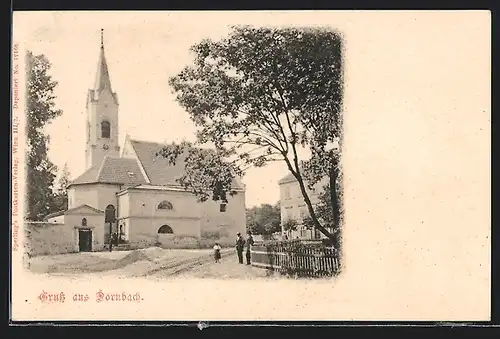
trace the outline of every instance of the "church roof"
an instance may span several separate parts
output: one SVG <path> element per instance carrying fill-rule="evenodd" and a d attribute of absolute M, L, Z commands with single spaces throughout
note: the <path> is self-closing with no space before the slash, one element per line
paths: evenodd
<path fill-rule="evenodd" d="M 171 165 L 167 159 L 161 156 L 156 156 L 156 153 L 163 148 L 166 144 L 152 142 L 133 140 L 129 140 L 134 149 L 138 158 L 142 165 L 144 170 L 150 181 L 150 185 L 166 186 L 167 185 L 179 185 L 176 179 L 180 178 L 183 174 L 185 169 L 184 166 L 184 161 L 187 155 L 186 153 L 179 155 L 175 165 Z M 236 180 L 232 183 L 237 188 L 242 188 L 242 185 Z"/>
<path fill-rule="evenodd" d="M 99 57 L 97 70 L 95 82 L 93 90 L 99 93 L 103 88 L 108 88 L 112 94 L 112 91 L 110 77 L 107 62 L 105 56 L 104 45 L 102 39 L 102 31 L 101 34 L 101 44 Z"/>
<path fill-rule="evenodd" d="M 160 151 L 165 145 L 160 143 L 142 141 L 130 140 L 130 142 L 135 151 L 138 158 L 142 165 L 144 170 L 150 181 L 150 185 L 179 185 L 176 181 L 184 172 L 184 163 L 185 155 L 181 153 L 175 165 L 171 165 L 166 158 L 160 156 L 156 156 L 156 152 Z"/>
<path fill-rule="evenodd" d="M 131 158 L 125 158 L 106 156 L 100 165 L 93 166 L 73 181 L 71 182 L 69 186 L 79 184 L 101 183 L 138 185 L 139 184 L 144 184 L 147 182 L 142 173 L 136 160 Z"/>

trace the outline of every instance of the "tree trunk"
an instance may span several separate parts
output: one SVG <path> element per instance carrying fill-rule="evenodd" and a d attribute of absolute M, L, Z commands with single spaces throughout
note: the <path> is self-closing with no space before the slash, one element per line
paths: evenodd
<path fill-rule="evenodd" d="M 292 167 L 288 160 L 286 160 L 289 169 L 295 177 L 299 184 L 300 189 L 305 202 L 308 208 L 309 213 L 315 227 L 322 233 L 332 241 L 335 242 L 335 236 L 332 234 L 320 224 L 308 195 L 304 182 L 301 175 L 299 171 L 293 171 Z"/>
<path fill-rule="evenodd" d="M 337 246 L 339 242 L 340 222 L 340 210 L 339 199 L 338 197 L 336 183 L 338 175 L 338 170 L 334 169 L 330 169 L 329 174 L 329 191 L 330 195 L 331 205 L 333 220 L 333 226 L 335 230 L 335 245 Z"/>
<path fill-rule="evenodd" d="M 315 227 L 322 233 L 332 241 L 335 242 L 335 236 L 329 232 L 321 225 L 317 217 L 309 197 L 301 174 L 299 168 L 300 168 L 298 160 L 297 149 L 296 151 L 295 143 L 290 143 L 293 151 L 293 162 L 295 169 L 295 171 L 286 154 L 284 154 L 284 159 L 290 172 L 294 175 L 299 184 L 300 189 L 305 202 L 308 208 L 309 213 Z M 290 124 L 288 115 L 286 115 L 289 127 L 291 131 L 293 130 Z"/>

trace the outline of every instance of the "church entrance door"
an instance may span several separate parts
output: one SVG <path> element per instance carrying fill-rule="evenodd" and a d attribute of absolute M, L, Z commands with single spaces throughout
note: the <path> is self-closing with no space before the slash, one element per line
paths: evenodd
<path fill-rule="evenodd" d="M 90 230 L 84 230 L 80 229 L 79 232 L 79 251 L 82 252 L 90 252 L 92 249 L 92 231 Z"/>

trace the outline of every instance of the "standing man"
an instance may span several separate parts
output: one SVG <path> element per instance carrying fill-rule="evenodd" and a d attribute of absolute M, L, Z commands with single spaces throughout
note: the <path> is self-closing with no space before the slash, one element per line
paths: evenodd
<path fill-rule="evenodd" d="M 245 243 L 245 241 L 241 235 L 241 233 L 239 232 L 237 233 L 236 248 L 238 256 L 239 264 L 243 264 L 243 251 Z"/>
<path fill-rule="evenodd" d="M 251 264 L 251 247 L 254 243 L 254 241 L 250 231 L 248 231 L 248 237 L 246 243 L 246 264 L 249 265 Z"/>

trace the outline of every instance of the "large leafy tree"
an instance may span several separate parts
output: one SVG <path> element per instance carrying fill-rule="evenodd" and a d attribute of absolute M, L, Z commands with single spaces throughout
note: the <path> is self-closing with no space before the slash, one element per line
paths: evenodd
<path fill-rule="evenodd" d="M 248 229 L 255 234 L 269 235 L 270 234 L 281 231 L 281 221 L 280 208 L 278 204 L 274 205 L 265 204 L 247 209 L 246 220 Z"/>
<path fill-rule="evenodd" d="M 26 60 L 27 84 L 27 106 L 26 110 L 27 118 L 27 195 L 27 201 L 26 218 L 30 220 L 38 221 L 53 210 L 53 186 L 57 167 L 48 159 L 48 145 L 50 140 L 49 136 L 45 134 L 44 129 L 51 121 L 62 114 L 62 110 L 56 109 L 54 91 L 58 83 L 53 80 L 49 73 L 51 65 L 48 59 L 43 55 L 35 55 L 31 52 L 27 52 Z"/>
<path fill-rule="evenodd" d="M 210 193 L 215 200 L 226 198 L 225 193 L 234 194 L 232 187 L 234 177 L 242 175 L 249 166 L 261 167 L 272 161 L 283 161 L 296 179 L 314 225 L 318 230 L 334 241 L 334 236 L 325 229 L 316 215 L 308 193 L 307 186 L 313 186 L 325 178 L 334 183 L 339 175 L 341 133 L 342 77 L 341 37 L 337 32 L 320 29 L 292 28 L 257 28 L 241 26 L 234 27 L 229 36 L 218 41 L 205 40 L 192 47 L 195 57 L 194 63 L 169 80 L 178 101 L 187 111 L 198 128 L 197 142 L 166 146 L 160 154 L 174 161 L 181 154 L 186 154 L 186 174 L 180 181 L 203 199 L 207 199 Z M 338 196 L 334 184 L 330 191 L 335 215 L 338 215 Z M 214 146 L 209 160 L 207 151 L 198 148 L 202 143 Z M 305 161 L 299 157 L 303 148 L 311 154 Z"/>

